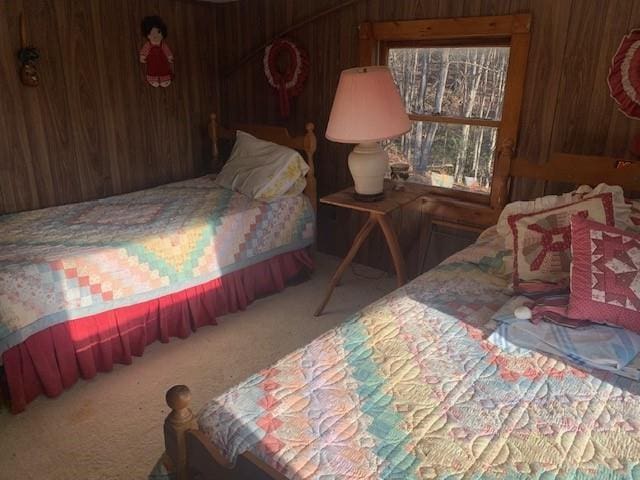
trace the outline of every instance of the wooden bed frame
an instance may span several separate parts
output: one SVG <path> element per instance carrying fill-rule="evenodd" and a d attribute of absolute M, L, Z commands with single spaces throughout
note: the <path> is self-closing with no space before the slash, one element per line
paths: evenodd
<path fill-rule="evenodd" d="M 317 146 L 317 140 L 314 131 L 314 123 L 306 123 L 305 128 L 305 134 L 293 137 L 286 128 L 273 126 L 253 125 L 234 125 L 228 128 L 223 127 L 218 124 L 216 113 L 212 113 L 207 128 L 208 134 L 212 143 L 212 153 L 213 167 L 220 167 L 223 161 L 220 154 L 219 141 L 223 139 L 234 140 L 237 130 L 242 130 L 259 138 L 289 147 L 300 152 L 310 168 L 306 176 L 306 186 L 304 193 L 309 199 L 314 210 L 317 208 L 317 193 L 314 158 Z M 9 388 L 1 358 L 0 359 L 0 405 L 5 403 L 9 404 L 10 400 Z"/>
<path fill-rule="evenodd" d="M 315 175 L 315 167 L 314 158 L 317 147 L 317 139 L 314 132 L 315 128 L 314 124 L 310 122 L 305 124 L 305 134 L 300 136 L 291 136 L 287 128 L 267 125 L 243 124 L 234 124 L 229 127 L 219 126 L 216 113 L 211 113 L 208 130 L 212 143 L 213 168 L 220 166 L 222 162 L 220 155 L 219 140 L 224 139 L 231 141 L 235 140 L 236 130 L 241 130 L 261 139 L 282 145 L 300 151 L 309 167 L 306 177 L 306 186 L 304 193 L 310 200 L 315 211 L 317 211 L 317 183 Z"/>
<path fill-rule="evenodd" d="M 172 411 L 165 420 L 164 431 L 166 449 L 165 459 L 176 471 L 178 480 L 195 479 L 219 479 L 223 478 L 238 479 L 287 479 L 249 453 L 242 454 L 236 463 L 235 468 L 227 462 L 219 452 L 197 428 L 194 416 L 189 407 L 191 395 L 187 386 L 173 386 L 167 393 L 166 400 Z M 216 113 L 211 113 L 208 131 L 212 144 L 212 159 L 214 168 L 220 167 L 225 159 L 221 159 L 219 141 L 224 140 L 234 141 L 238 129 L 261 139 L 289 147 L 301 152 L 309 168 L 306 178 L 306 186 L 304 193 L 309 199 L 315 211 L 317 211 L 317 185 L 314 158 L 317 147 L 317 141 L 314 124 L 310 122 L 305 124 L 305 134 L 300 136 L 291 136 L 287 128 L 267 125 L 245 124 L 234 124 L 228 127 L 219 125 Z M 187 466 L 187 450 L 189 462 Z"/>
<path fill-rule="evenodd" d="M 164 423 L 165 461 L 177 474 L 177 480 L 197 479 L 202 480 L 226 480 L 255 479 L 288 480 L 284 476 L 263 462 L 250 452 L 246 452 L 238 456 L 235 465 L 230 464 L 221 453 L 198 428 L 195 417 L 190 408 L 191 392 L 186 385 L 176 385 L 166 392 L 166 401 L 171 410 Z M 495 172 L 494 175 L 501 175 L 504 188 L 498 193 L 506 204 L 508 187 L 512 178 L 521 177 L 562 183 L 595 185 L 603 182 L 613 185 L 619 185 L 630 192 L 640 192 L 640 162 L 621 168 L 616 168 L 619 160 L 614 158 L 561 154 L 554 154 L 546 164 L 535 165 L 522 158 L 514 158 L 512 143 L 505 143 L 501 149 L 499 155 L 509 155 L 509 160 L 504 172 Z M 454 203 L 444 207 L 450 213 L 458 210 L 469 216 L 468 207 Z M 500 210 L 486 213 L 488 219 L 493 218 L 497 219 Z"/>
<path fill-rule="evenodd" d="M 545 164 L 535 164 L 525 159 L 514 156 L 514 143 L 509 140 L 503 143 L 497 155 L 500 157 L 493 175 L 494 180 L 491 195 L 492 203 L 487 205 L 448 196 L 442 188 L 426 187 L 430 190 L 422 197 L 422 211 L 429 216 L 431 223 L 470 230 L 476 232 L 480 232 L 496 223 L 502 210 L 509 200 L 511 183 L 514 178 L 520 178 L 574 185 L 595 185 L 602 183 L 622 186 L 629 197 L 637 197 L 640 192 L 640 162 L 634 162 L 622 168 L 616 168 L 619 162 L 626 162 L 626 160 L 611 157 L 553 153 Z M 422 229 L 430 229 L 429 224 Z"/>

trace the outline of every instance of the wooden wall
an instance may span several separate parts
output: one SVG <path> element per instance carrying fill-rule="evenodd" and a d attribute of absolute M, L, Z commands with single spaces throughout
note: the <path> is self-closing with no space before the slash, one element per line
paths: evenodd
<path fill-rule="evenodd" d="M 208 113 L 217 108 L 217 80 L 220 84 L 219 106 L 224 120 L 279 123 L 301 132 L 305 121 L 315 121 L 320 142 L 317 163 L 320 196 L 352 183 L 345 161 L 350 148 L 322 139 L 340 71 L 357 64 L 357 26 L 364 21 L 484 15 L 531 12 L 534 19 L 518 154 L 542 162 L 553 151 L 624 156 L 639 126 L 618 112 L 608 94 L 605 80 L 610 60 L 623 34 L 640 23 L 640 0 L 362 0 L 292 33 L 310 52 L 311 74 L 303 94 L 294 100 L 289 120 L 279 119 L 277 99 L 264 78 L 261 55 L 226 76 L 217 74 L 234 66 L 240 58 L 295 23 L 346 0 L 248 0 L 216 5 L 190 0 L 4 0 L 0 2 L 0 200 L 0 213 L 79 201 L 138 189 L 199 174 L 207 169 L 210 149 L 205 132 Z M 140 19 L 147 14 L 161 14 L 169 26 L 169 42 L 176 56 L 177 79 L 168 90 L 157 90 L 145 85 L 137 58 Z M 330 207 L 319 211 L 320 250 L 343 254 L 364 219 Z M 39 66 L 42 85 L 32 90 L 19 84 L 15 54 L 19 46 L 18 15 L 26 14 L 30 41 L 43 51 Z M 416 273 L 422 215 L 417 204 L 394 216 L 411 273 Z M 376 265 L 389 264 L 382 239 L 378 235 L 368 243 L 358 261 Z M 543 193 L 545 185 L 520 182 L 514 190 L 517 199 Z M 431 263 L 455 243 L 450 239 L 436 241 Z"/>
<path fill-rule="evenodd" d="M 207 167 L 210 148 L 205 136 L 207 117 L 215 108 L 216 84 L 215 7 L 210 4 L 184 0 L 1 0 L 0 8 L 0 213 L 10 212 L 84 200 L 130 191 L 199 174 Z M 167 89 L 154 89 L 144 82 L 138 52 L 142 42 L 140 23 L 143 17 L 151 14 L 160 14 L 169 27 L 168 42 L 175 54 L 176 76 L 174 83 Z M 18 81 L 16 53 L 20 46 L 19 13 L 26 17 L 29 42 L 41 50 L 41 58 L 38 62 L 41 84 L 38 88 L 27 88 Z"/>
<path fill-rule="evenodd" d="M 277 102 L 264 77 L 261 55 L 229 75 L 221 78 L 222 114 L 227 120 L 278 122 L 300 130 L 305 121 L 312 120 L 316 123 L 320 141 L 317 165 L 320 196 L 351 184 L 346 162 L 349 148 L 322 139 L 340 71 L 357 64 L 357 26 L 364 21 L 488 15 L 528 12 L 533 13 L 533 29 L 518 150 L 520 155 L 541 163 L 552 151 L 625 156 L 631 138 L 640 131 L 638 124 L 618 112 L 609 96 L 606 81 L 610 60 L 622 37 L 630 28 L 640 26 L 640 0 L 362 0 L 356 4 L 318 20 L 291 35 L 307 47 L 310 53 L 312 71 L 304 92 L 294 103 L 291 117 L 287 122 L 280 119 L 277 112 Z M 245 54 L 291 25 L 326 8 L 343 3 L 345 0 L 242 0 L 218 7 L 218 31 L 221 71 L 229 69 Z M 338 210 L 325 208 L 320 211 L 320 250 L 343 254 L 363 219 Z M 395 220 L 409 266 L 415 275 L 420 221 L 419 207 L 397 214 Z M 369 243 L 359 260 L 372 264 L 385 264 L 384 245 L 379 237 Z M 514 190 L 516 197 L 523 198 L 541 194 L 545 186 L 533 183 L 519 183 Z M 449 238 L 440 244 L 445 248 L 452 244 Z"/>

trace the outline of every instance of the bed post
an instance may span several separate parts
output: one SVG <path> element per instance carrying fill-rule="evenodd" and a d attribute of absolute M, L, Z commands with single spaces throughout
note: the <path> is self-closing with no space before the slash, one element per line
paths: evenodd
<path fill-rule="evenodd" d="M 166 403 L 171 409 L 171 411 L 164 421 L 164 436 L 166 453 L 169 458 L 176 473 L 176 480 L 188 480 L 186 440 L 186 431 L 197 428 L 194 415 L 189 407 L 191 402 L 191 393 L 188 387 L 184 385 L 177 385 L 170 388 L 166 394 Z"/>
<path fill-rule="evenodd" d="M 219 156 L 217 122 L 217 117 L 215 113 L 210 114 L 210 121 L 208 127 L 209 134 L 212 144 L 212 167 L 214 172 L 216 172 L 219 166 Z"/>
<path fill-rule="evenodd" d="M 313 123 L 310 122 L 305 125 L 304 148 L 307 158 L 307 162 L 309 166 L 309 170 L 306 177 L 307 185 L 305 189 L 305 193 L 310 199 L 315 212 L 317 212 L 317 182 L 315 174 L 315 162 L 314 157 L 317 147 L 317 140 L 314 131 L 315 127 Z"/>
<path fill-rule="evenodd" d="M 500 160 L 497 164 L 501 167 L 494 170 L 494 181 L 496 186 L 491 193 L 490 203 L 492 208 L 501 211 L 509 200 L 508 198 L 510 186 L 510 172 L 511 164 L 514 154 L 514 143 L 512 139 L 507 139 L 502 144 L 498 153 Z"/>

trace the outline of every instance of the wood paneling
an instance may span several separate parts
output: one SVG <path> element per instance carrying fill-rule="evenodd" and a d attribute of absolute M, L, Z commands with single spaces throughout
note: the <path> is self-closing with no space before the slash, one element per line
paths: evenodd
<path fill-rule="evenodd" d="M 206 134 L 207 117 L 216 107 L 216 7 L 208 3 L 183 0 L 2 0 L 0 4 L 0 184 L 0 213 L 17 211 L 85 200 L 139 189 L 200 174 L 209 167 L 210 147 Z M 155 89 L 145 83 L 137 53 L 143 41 L 139 26 L 143 16 L 160 14 L 169 27 L 168 42 L 175 54 L 176 78 L 168 89 Z M 36 88 L 24 87 L 18 80 L 16 54 L 20 46 L 18 18 L 21 12 L 25 14 L 29 41 L 40 49 L 42 57 L 38 62 L 41 84 Z"/>
<path fill-rule="evenodd" d="M 319 195 L 324 195 L 352 184 L 345 160 L 351 147 L 322 139 L 341 69 L 358 65 L 358 26 L 361 22 L 507 14 L 531 12 L 534 17 L 517 155 L 541 163 L 553 152 L 626 157 L 631 139 L 640 132 L 640 125 L 621 114 L 610 99 L 605 81 L 611 56 L 625 32 L 640 25 L 640 0 L 363 0 L 315 21 L 290 34 L 310 51 L 311 71 L 304 92 L 293 101 L 290 119 L 279 118 L 277 98 L 265 79 L 260 55 L 226 76 L 217 73 L 229 71 L 244 56 L 285 29 L 345 0 L 247 0 L 217 5 L 186 0 L 0 0 L 0 165 L 0 214 L 116 194 L 198 174 L 209 168 L 210 149 L 205 131 L 209 113 L 216 109 L 225 122 L 269 122 L 295 130 L 308 121 L 315 121 L 318 138 L 317 173 Z M 176 55 L 176 79 L 168 90 L 157 90 L 145 85 L 137 58 L 140 19 L 147 14 L 161 14 L 169 26 L 169 42 Z M 326 206 L 319 211 L 319 249 L 342 255 L 366 218 Z M 25 12 L 30 40 L 43 51 L 39 65 L 42 84 L 36 89 L 19 84 L 15 54 L 19 46 L 18 16 Z M 418 202 L 392 216 L 412 275 L 418 270 L 420 224 L 425 220 Z M 373 235 L 357 259 L 361 262 L 390 267 L 382 236 Z M 513 198 L 525 198 L 557 190 L 560 186 L 518 180 L 513 187 Z M 221 95 L 215 94 L 219 78 Z"/>
<path fill-rule="evenodd" d="M 357 26 L 364 21 L 400 20 L 465 16 L 496 15 L 530 12 L 534 16 L 517 154 L 536 162 L 544 162 L 553 151 L 598 155 L 625 156 L 632 137 L 640 131 L 640 127 L 617 111 L 609 96 L 606 78 L 610 60 L 623 34 L 634 27 L 640 26 L 640 0 L 363 0 L 338 12 L 319 19 L 290 35 L 310 50 L 311 74 L 303 94 L 292 102 L 292 115 L 287 121 L 278 117 L 276 98 L 264 78 L 260 55 L 221 81 L 223 118 L 237 121 L 267 121 L 294 127 L 309 119 L 316 122 L 319 141 L 317 160 L 319 194 L 323 195 L 352 184 L 345 160 L 351 147 L 322 140 L 340 71 L 358 64 Z M 218 7 L 218 21 L 221 69 L 226 70 L 250 50 L 292 24 L 323 9 L 340 4 L 343 0 L 324 0 L 313 2 L 290 0 L 242 0 Z M 365 218 L 342 210 L 325 207 L 319 211 L 319 249 L 343 255 Z M 393 216 L 409 266 L 417 266 L 419 230 L 422 214 L 417 204 Z M 382 239 L 378 236 L 369 241 L 358 258 L 361 262 L 389 267 L 389 262 Z M 513 198 L 526 198 L 544 193 L 545 184 L 531 181 L 517 181 L 513 189 Z M 553 191 L 558 187 L 551 184 L 546 190 Z"/>

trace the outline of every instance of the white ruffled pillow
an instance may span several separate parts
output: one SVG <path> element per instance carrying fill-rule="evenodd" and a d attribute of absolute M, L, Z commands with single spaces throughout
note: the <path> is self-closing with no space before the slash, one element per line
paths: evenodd
<path fill-rule="evenodd" d="M 293 149 L 257 138 L 245 132 L 237 131 L 236 140 L 230 156 L 221 171 L 217 176 L 214 183 L 219 186 L 236 191 L 260 201 L 270 202 L 282 197 L 299 195 L 303 192 L 306 186 L 305 176 L 310 169 L 300 154 Z"/>
<path fill-rule="evenodd" d="M 499 235 L 504 238 L 506 249 L 513 249 L 513 235 L 512 230 L 509 224 L 509 217 L 513 215 L 535 213 L 570 204 L 582 200 L 597 196 L 608 192 L 612 194 L 615 226 L 619 228 L 626 228 L 630 221 L 629 214 L 630 216 L 631 206 L 625 202 L 624 193 L 622 188 L 618 186 L 611 186 L 603 183 L 594 188 L 586 185 L 581 186 L 574 191 L 559 195 L 550 195 L 538 198 L 531 201 L 518 201 L 507 204 L 502 211 L 497 224 L 497 230 Z"/>

